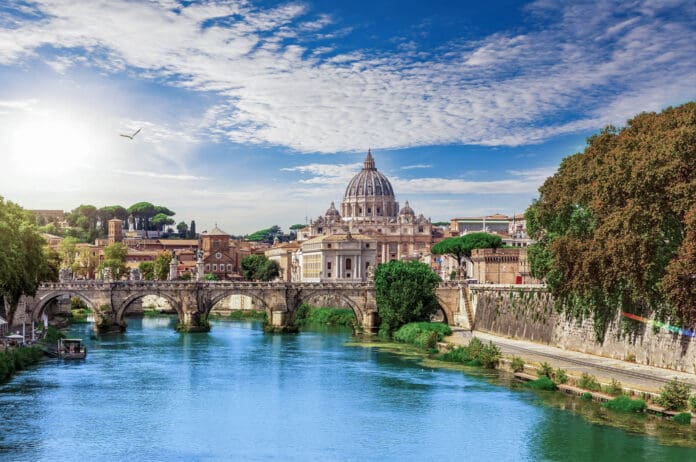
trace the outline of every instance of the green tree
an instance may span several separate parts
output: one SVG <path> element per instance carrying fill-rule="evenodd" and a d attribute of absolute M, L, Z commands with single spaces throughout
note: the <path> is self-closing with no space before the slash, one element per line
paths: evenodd
<path fill-rule="evenodd" d="M 196 239 L 198 236 L 196 232 L 196 225 L 195 220 L 192 220 L 190 226 L 189 225 L 188 238 L 191 239 Z"/>
<path fill-rule="evenodd" d="M 456 261 L 461 273 L 461 265 L 463 257 L 471 257 L 472 250 L 476 249 L 493 248 L 499 248 L 503 246 L 502 238 L 499 236 L 483 232 L 464 234 L 463 236 L 447 238 L 432 246 L 431 253 L 439 255 L 451 255 Z"/>
<path fill-rule="evenodd" d="M 4 308 L 3 297 L 9 304 L 11 313 L 6 313 L 7 318 L 11 319 L 21 295 L 34 295 L 40 283 L 45 280 L 49 280 L 55 276 L 47 258 L 44 248 L 45 242 L 36 228 L 33 215 L 25 211 L 18 205 L 4 199 L 0 195 L 0 307 Z"/>
<path fill-rule="evenodd" d="M 441 279 L 427 265 L 416 261 L 392 261 L 377 266 L 374 276 L 377 306 L 381 322 L 380 331 L 381 335 L 388 336 L 403 325 L 411 322 L 428 321 L 431 315 L 435 313 L 439 306 L 434 291 Z"/>
<path fill-rule="evenodd" d="M 99 264 L 99 258 L 95 249 L 88 247 L 79 247 L 77 250 L 77 257 L 72 266 L 73 272 L 78 276 L 86 278 L 92 278 Z"/>
<path fill-rule="evenodd" d="M 101 271 L 107 268 L 111 268 L 112 277 L 117 280 L 127 275 L 127 268 L 125 262 L 128 251 L 128 247 L 122 243 L 117 242 L 112 244 L 111 244 L 104 248 L 104 261 L 100 264 L 98 269 Z"/>
<path fill-rule="evenodd" d="M 135 204 L 128 208 L 128 213 L 132 214 L 138 221 L 139 226 L 138 229 L 144 229 L 147 237 L 147 232 L 150 227 L 150 222 L 151 218 L 155 216 L 157 212 L 155 207 L 152 203 L 146 202 L 139 202 Z"/>
<path fill-rule="evenodd" d="M 78 239 L 73 237 L 65 237 L 59 244 L 57 250 L 60 257 L 61 263 L 61 267 L 69 268 L 73 269 L 76 259 L 78 255 L 77 247 Z"/>
<path fill-rule="evenodd" d="M 260 230 L 253 233 L 247 236 L 246 240 L 254 242 L 264 242 L 269 244 L 273 243 L 276 237 L 282 237 L 282 231 L 280 227 L 276 225 L 269 228 Z"/>
<path fill-rule="evenodd" d="M 304 224 L 294 224 L 290 226 L 289 229 L 295 231 L 305 228 L 308 225 Z"/>
<path fill-rule="evenodd" d="M 155 258 L 153 267 L 154 275 L 157 280 L 167 280 L 169 275 L 169 265 L 173 258 L 171 252 L 163 251 L 158 253 L 158 254 Z"/>
<path fill-rule="evenodd" d="M 100 233 L 102 236 L 106 236 L 108 232 L 108 221 L 112 219 L 120 219 L 126 224 L 128 219 L 129 214 L 127 210 L 123 207 L 119 205 L 112 205 L 103 207 L 97 210 L 97 216 L 100 226 Z"/>
<path fill-rule="evenodd" d="M 141 273 L 142 280 L 150 280 L 150 281 L 155 279 L 154 265 L 154 261 L 144 261 L 139 264 L 139 268 Z"/>
<path fill-rule="evenodd" d="M 275 278 L 279 275 L 280 269 L 278 263 L 269 259 L 263 255 L 257 254 L 253 254 L 244 257 L 241 262 L 242 274 L 246 280 L 269 281 Z"/>
<path fill-rule="evenodd" d="M 207 273 L 206 275 L 205 273 L 204 280 L 207 281 L 217 281 L 218 279 L 218 277 L 213 273 Z"/>
<path fill-rule="evenodd" d="M 577 317 L 593 316 L 597 337 L 602 340 L 608 324 L 621 311 L 662 318 L 672 318 L 676 324 L 696 323 L 696 306 L 693 302 L 694 291 L 680 289 L 682 284 L 690 282 L 696 268 L 687 236 L 692 236 L 689 218 L 696 208 L 696 103 L 692 102 L 675 108 L 669 108 L 660 113 L 644 113 L 634 117 L 621 131 L 611 126 L 589 138 L 584 152 L 564 158 L 556 174 L 546 180 L 540 189 L 540 197 L 525 213 L 529 235 L 538 242 L 528 250 L 533 274 L 546 280 L 560 308 Z"/>
<path fill-rule="evenodd" d="M 177 229 L 179 236 L 181 239 L 185 239 L 187 237 L 188 231 L 188 226 L 185 222 L 181 221 L 181 222 L 177 224 Z"/>
<path fill-rule="evenodd" d="M 167 215 L 163 213 L 159 213 L 152 217 L 150 221 L 153 226 L 155 226 L 156 230 L 161 231 L 163 230 L 165 226 L 174 224 L 176 222 Z"/>

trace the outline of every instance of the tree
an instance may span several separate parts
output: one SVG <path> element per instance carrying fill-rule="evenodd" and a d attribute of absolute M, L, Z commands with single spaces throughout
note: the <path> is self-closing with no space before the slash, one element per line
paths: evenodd
<path fill-rule="evenodd" d="M 263 255 L 257 254 L 253 254 L 244 257 L 241 262 L 242 274 L 246 280 L 252 280 L 269 281 L 279 276 L 280 270 L 278 263 L 269 259 Z"/>
<path fill-rule="evenodd" d="M 151 224 L 157 228 L 155 230 L 162 231 L 165 226 L 174 224 L 176 222 L 171 218 L 163 213 L 158 213 L 150 220 Z"/>
<path fill-rule="evenodd" d="M 197 233 L 196 232 L 196 225 L 195 220 L 192 220 L 190 225 L 189 228 L 188 235 L 189 239 L 194 239 L 198 237 Z"/>
<path fill-rule="evenodd" d="M 389 336 L 401 326 L 410 322 L 427 321 L 437 310 L 439 306 L 434 290 L 441 279 L 427 265 L 416 261 L 393 261 L 377 266 L 374 276 L 377 306 L 381 322 L 380 331 L 381 335 Z"/>
<path fill-rule="evenodd" d="M 155 279 L 160 280 L 167 280 L 169 275 L 169 265 L 173 258 L 171 252 L 163 251 L 158 253 L 158 254 L 155 258 L 153 266 L 154 275 Z"/>
<path fill-rule="evenodd" d="M 608 324 L 621 311 L 647 316 L 653 315 L 680 324 L 696 322 L 696 311 L 691 290 L 681 290 L 696 271 L 692 251 L 693 236 L 691 216 L 696 207 L 696 103 L 692 102 L 659 113 L 644 113 L 634 117 L 621 131 L 611 126 L 590 138 L 584 151 L 564 159 L 555 175 L 547 179 L 541 187 L 539 199 L 529 207 L 525 214 L 529 235 L 538 242 L 528 249 L 533 276 L 545 279 L 560 308 L 575 317 L 593 316 L 597 338 L 602 340 Z"/>
<path fill-rule="evenodd" d="M 94 248 L 84 247 L 77 248 L 77 257 L 72 266 L 73 272 L 78 276 L 85 278 L 92 278 L 99 264 L 99 258 Z"/>
<path fill-rule="evenodd" d="M 269 228 L 260 230 L 253 233 L 247 236 L 246 240 L 254 242 L 264 242 L 269 244 L 273 243 L 276 237 L 280 238 L 283 236 L 282 231 L 280 227 L 276 225 Z"/>
<path fill-rule="evenodd" d="M 112 244 L 111 244 L 104 248 L 104 261 L 100 264 L 98 269 L 102 271 L 107 268 L 111 268 L 111 274 L 114 279 L 120 279 L 127 274 L 128 269 L 125 264 L 126 257 L 128 252 L 128 247 L 122 243 L 117 242 Z"/>
<path fill-rule="evenodd" d="M 290 230 L 295 231 L 305 228 L 308 225 L 304 224 L 294 224 L 289 227 Z"/>
<path fill-rule="evenodd" d="M 127 210 L 123 207 L 119 205 L 112 205 L 103 207 L 97 210 L 97 216 L 100 226 L 102 235 L 106 236 L 108 232 L 108 221 L 112 219 L 119 219 L 127 223 L 128 218 L 129 214 Z"/>
<path fill-rule="evenodd" d="M 57 249 L 60 256 L 61 262 L 61 267 L 73 269 L 76 259 L 78 255 L 77 248 L 76 244 L 79 243 L 77 239 L 73 237 L 65 237 L 59 244 Z"/>
<path fill-rule="evenodd" d="M 42 281 L 51 279 L 54 275 L 44 250 L 44 241 L 34 223 L 34 217 L 16 204 L 6 200 L 0 195 L 0 307 L 4 308 L 3 297 L 9 304 L 11 313 L 5 313 L 10 321 L 21 295 L 35 295 L 39 285 Z"/>
<path fill-rule="evenodd" d="M 499 248 L 503 246 L 502 240 L 499 236 L 481 232 L 466 234 L 462 236 L 447 238 L 439 242 L 432 247 L 431 252 L 438 255 L 450 255 L 457 261 L 457 265 L 461 273 L 461 261 L 463 257 L 471 257 L 472 250 L 476 249 L 491 248 Z"/>
<path fill-rule="evenodd" d="M 141 273 L 142 280 L 155 280 L 154 265 L 154 261 L 144 261 L 139 264 L 139 268 Z"/>
<path fill-rule="evenodd" d="M 218 277 L 213 273 L 207 273 L 206 275 L 205 273 L 204 280 L 207 281 L 218 281 Z"/>
<path fill-rule="evenodd" d="M 185 222 L 181 222 L 177 224 L 177 229 L 179 236 L 181 239 L 185 239 L 187 237 L 188 231 L 188 226 Z"/>
<path fill-rule="evenodd" d="M 147 237 L 147 231 L 150 225 L 150 219 L 155 216 L 156 212 L 155 206 L 151 203 L 147 202 L 141 202 L 134 204 L 128 208 L 128 213 L 132 214 L 138 221 L 139 229 L 144 229 Z"/>

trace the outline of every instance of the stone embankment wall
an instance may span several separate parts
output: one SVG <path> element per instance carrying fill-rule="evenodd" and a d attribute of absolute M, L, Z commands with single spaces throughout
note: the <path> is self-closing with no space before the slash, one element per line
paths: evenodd
<path fill-rule="evenodd" d="M 531 285 L 469 285 L 475 329 L 514 338 L 538 342 L 565 349 L 618 359 L 634 358 L 637 363 L 688 372 L 696 374 L 696 338 L 671 333 L 663 329 L 656 331 L 650 326 L 636 321 L 626 320 L 618 313 L 616 319 L 609 325 L 603 342 L 597 342 L 591 318 L 579 322 L 555 311 L 553 299 L 543 286 Z"/>

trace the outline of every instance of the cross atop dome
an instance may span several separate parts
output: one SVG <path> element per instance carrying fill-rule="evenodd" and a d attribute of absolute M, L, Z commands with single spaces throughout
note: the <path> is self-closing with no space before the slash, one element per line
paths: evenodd
<path fill-rule="evenodd" d="M 368 147 L 368 152 L 366 157 L 364 161 L 364 170 L 375 170 L 376 168 L 374 160 L 371 153 L 371 149 L 369 148 Z"/>

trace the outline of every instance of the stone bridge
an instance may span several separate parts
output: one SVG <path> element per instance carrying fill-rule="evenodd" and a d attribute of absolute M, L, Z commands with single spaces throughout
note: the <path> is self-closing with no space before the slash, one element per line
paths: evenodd
<path fill-rule="evenodd" d="M 115 282 L 93 281 L 68 281 L 43 284 L 34 297 L 26 297 L 24 301 L 25 317 L 38 322 L 51 302 L 61 296 L 77 296 L 93 309 L 95 320 L 95 330 L 99 332 L 123 331 L 126 326 L 125 315 L 130 305 L 148 294 L 165 298 L 177 313 L 179 320 L 178 330 L 189 332 L 209 330 L 207 318 L 215 304 L 231 295 L 244 295 L 252 298 L 257 306 L 266 312 L 270 325 L 280 330 L 293 324 L 297 308 L 304 303 L 318 305 L 323 297 L 339 299 L 353 310 L 360 325 L 365 333 L 374 333 L 379 324 L 373 283 L 309 283 L 212 281 L 206 282 L 170 281 L 121 281 Z M 445 321 L 451 324 L 462 321 L 461 308 L 465 308 L 465 286 L 455 283 L 442 283 L 436 291 Z"/>

